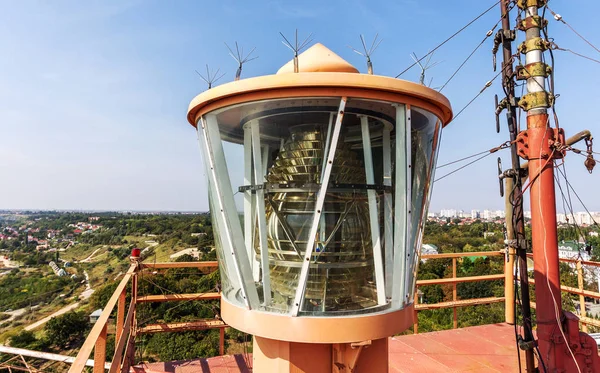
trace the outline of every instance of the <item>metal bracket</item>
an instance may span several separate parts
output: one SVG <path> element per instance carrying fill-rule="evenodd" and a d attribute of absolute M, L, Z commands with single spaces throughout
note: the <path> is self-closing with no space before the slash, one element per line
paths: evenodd
<path fill-rule="evenodd" d="M 500 196 L 503 197 L 504 197 L 504 185 L 503 180 L 504 178 L 502 170 L 502 165 L 501 158 L 499 157 L 497 158 L 498 176 L 499 182 Z"/>
<path fill-rule="evenodd" d="M 542 62 L 536 62 L 524 66 L 520 65 L 516 66 L 516 80 L 526 80 L 530 78 L 539 76 L 543 77 L 547 77 L 552 74 L 552 67 Z"/>
<path fill-rule="evenodd" d="M 531 7 L 535 7 L 540 8 L 546 5 L 547 1 L 548 0 L 516 0 L 516 4 L 520 9 L 524 10 L 527 8 Z"/>
<path fill-rule="evenodd" d="M 538 15 L 533 15 L 522 20 L 518 20 L 517 23 L 517 28 L 522 31 L 525 31 L 531 28 L 543 28 L 547 26 L 548 22 L 547 20 Z"/>
<path fill-rule="evenodd" d="M 548 92 L 544 91 L 538 92 L 532 92 L 524 95 L 518 102 L 518 106 L 524 110 L 527 111 L 538 108 L 548 108 L 554 106 L 555 96 Z"/>
<path fill-rule="evenodd" d="M 525 249 L 527 245 L 527 240 L 522 238 L 521 239 L 517 239 L 505 240 L 505 244 L 510 248 L 519 249 Z"/>
<path fill-rule="evenodd" d="M 552 154 L 554 159 L 559 159 L 564 157 L 566 153 L 565 142 L 565 137 L 563 128 L 559 129 L 553 128 L 555 129 L 549 129 L 550 133 L 547 140 L 549 144 L 554 150 Z M 525 130 L 518 134 L 516 141 L 517 145 L 517 152 L 520 157 L 529 161 L 530 157 L 530 150 L 528 141 L 528 130 Z M 546 157 L 551 156 L 548 153 Z"/>
<path fill-rule="evenodd" d="M 373 341 L 369 340 L 349 344 L 333 344 L 333 357 L 334 373 L 350 373 L 355 372 L 356 366 L 359 358 L 363 349 L 371 346 L 372 342 Z"/>
<path fill-rule="evenodd" d="M 293 183 L 269 183 L 249 185 L 243 185 L 238 187 L 238 191 L 241 193 L 248 191 L 256 192 L 258 190 L 264 190 L 268 193 L 277 193 L 282 191 L 286 191 L 294 189 L 311 192 L 312 191 L 316 191 L 320 188 L 321 184 L 309 183 Z M 336 191 L 374 190 L 378 192 L 391 192 L 393 187 L 380 184 L 358 184 L 336 183 L 330 183 L 328 190 L 329 192 Z"/>
<path fill-rule="evenodd" d="M 499 49 L 500 44 L 509 44 L 513 42 L 516 38 L 516 32 L 513 30 L 509 30 L 499 29 L 494 36 L 494 45 L 492 50 L 493 60 L 493 70 L 496 71 L 496 55 Z"/>
<path fill-rule="evenodd" d="M 535 346 L 536 345 L 535 340 L 527 341 L 527 342 L 523 340 L 523 339 L 520 335 L 518 338 L 518 345 L 521 350 L 525 351 L 533 349 Z"/>
<path fill-rule="evenodd" d="M 499 101 L 498 102 L 498 97 L 499 96 L 495 95 L 495 106 L 496 128 L 496 132 L 499 133 L 500 131 L 500 123 L 499 116 L 501 112 L 505 109 L 509 109 L 511 107 L 516 107 L 518 98 L 512 97 L 510 99 L 506 97 Z"/>
<path fill-rule="evenodd" d="M 537 37 L 526 40 L 518 46 L 518 50 L 521 54 L 525 54 L 528 52 L 535 50 L 539 50 L 544 51 L 550 49 L 550 44 L 551 43 L 540 37 Z"/>

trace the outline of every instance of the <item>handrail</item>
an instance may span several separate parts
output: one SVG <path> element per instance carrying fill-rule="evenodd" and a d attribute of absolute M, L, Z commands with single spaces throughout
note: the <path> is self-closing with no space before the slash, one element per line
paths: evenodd
<path fill-rule="evenodd" d="M 434 309 L 453 308 L 454 312 L 453 328 L 457 328 L 457 318 L 456 309 L 460 307 L 485 304 L 498 303 L 504 301 L 507 308 L 513 305 L 505 303 L 511 298 L 506 293 L 504 297 L 476 298 L 461 300 L 456 299 L 456 283 L 483 281 L 488 280 L 499 280 L 503 279 L 508 282 L 509 269 L 505 266 L 505 274 L 462 277 L 456 277 L 456 260 L 459 258 L 475 256 L 494 256 L 507 255 L 503 249 L 502 251 L 457 253 L 427 254 L 421 255 L 421 259 L 453 259 L 453 276 L 449 278 L 425 280 L 416 280 L 417 287 L 424 286 L 449 284 L 453 284 L 453 300 L 451 301 L 429 304 L 418 304 L 418 294 L 415 294 L 415 301 L 414 305 L 415 315 L 414 333 L 418 333 L 418 320 L 417 315 L 418 311 Z M 600 321 L 586 316 L 585 303 L 585 297 L 587 297 L 600 300 L 600 292 L 593 291 L 584 289 L 583 272 L 583 266 L 600 267 L 600 262 L 582 260 L 571 258 L 559 258 L 560 262 L 575 264 L 578 277 L 578 287 L 573 287 L 561 285 L 561 291 L 571 294 L 579 295 L 579 299 L 580 311 L 578 316 L 584 332 L 587 332 L 587 325 L 600 327 Z M 514 319 L 509 319 L 507 314 L 507 323 L 514 323 Z M 535 285 L 534 279 L 529 279 L 530 284 Z M 514 287 L 508 286 L 509 291 L 514 291 Z M 531 307 L 536 308 L 535 302 L 531 302 Z M 527 257 L 532 258 L 534 254 L 528 253 Z"/>
<path fill-rule="evenodd" d="M 474 282 L 492 280 L 503 280 L 505 276 L 504 274 L 496 274 L 492 275 L 468 276 L 462 277 L 458 277 L 435 279 L 417 280 L 417 286 L 423 286 L 441 284 L 454 284 L 459 283 Z"/>
<path fill-rule="evenodd" d="M 458 328 L 458 323 L 457 308 L 461 307 L 495 303 L 506 301 L 505 297 L 474 298 L 462 300 L 457 300 L 457 284 L 460 283 L 484 281 L 497 280 L 505 280 L 506 273 L 500 274 L 473 276 L 457 277 L 457 259 L 461 258 L 477 256 L 498 256 L 505 255 L 505 251 L 486 251 L 482 252 L 445 253 L 439 254 L 422 254 L 419 259 L 452 259 L 452 277 L 439 279 L 417 280 L 416 283 L 417 288 L 421 286 L 452 284 L 453 290 L 453 294 L 452 301 L 429 304 L 418 304 L 418 293 L 415 291 L 414 306 L 414 323 L 413 330 L 414 334 L 418 334 L 418 312 L 423 310 L 449 308 L 453 308 L 453 328 Z"/>
<path fill-rule="evenodd" d="M 110 315 L 118 303 L 117 328 L 117 338 L 114 356 L 110 365 L 109 373 L 128 372 L 134 349 L 134 339 L 136 333 L 150 333 L 164 331 L 181 331 L 191 329 L 220 328 L 220 353 L 224 352 L 224 328 L 228 326 L 219 320 L 201 320 L 187 323 L 155 324 L 138 329 L 135 320 L 135 308 L 137 303 L 220 299 L 220 293 L 149 295 L 137 297 L 137 272 L 145 268 L 161 269 L 166 268 L 215 268 L 219 266 L 216 261 L 206 262 L 140 263 L 132 264 L 106 305 L 98 320 L 90 332 L 71 367 L 69 373 L 81 373 L 93 349 L 95 348 L 94 373 L 104 373 L 105 365 L 105 349 L 107 325 Z M 414 308 L 415 316 L 414 332 L 418 333 L 418 311 L 448 308 L 453 308 L 453 328 L 458 328 L 457 308 L 468 306 L 481 305 L 505 302 L 507 307 L 513 307 L 506 303 L 510 297 L 489 297 L 485 298 L 457 299 L 457 284 L 477 281 L 506 280 L 506 276 L 509 271 L 505 265 L 505 274 L 457 277 L 457 262 L 459 258 L 478 256 L 502 256 L 507 254 L 503 251 L 430 254 L 421 255 L 421 259 L 452 259 L 452 277 L 439 279 L 417 280 L 416 287 L 436 285 L 453 285 L 453 296 L 451 301 L 428 304 L 418 304 L 418 293 L 415 292 Z M 583 289 L 583 265 L 600 267 L 600 262 L 563 258 L 558 258 L 562 262 L 577 264 L 578 280 L 578 288 L 561 285 L 561 290 L 573 294 L 579 295 L 581 310 L 579 320 L 586 332 L 587 325 L 600 326 L 600 321 L 586 316 L 584 296 L 600 300 L 600 293 Z M 128 282 L 133 280 L 131 301 L 125 318 L 124 316 L 125 292 Z M 515 321 L 507 319 L 506 322 L 511 323 Z M 532 308 L 537 305 L 532 301 Z M 511 285 L 506 289 L 514 289 Z M 534 283 L 532 278 L 529 283 Z"/>
<path fill-rule="evenodd" d="M 130 337 L 130 332 L 132 328 L 133 324 L 136 304 L 132 298 L 130 304 L 123 328 L 119 336 L 117 336 L 118 340 L 115 349 L 111 365 L 108 373 L 116 373 L 122 364 L 123 352 L 125 346 Z"/>
<path fill-rule="evenodd" d="M 106 330 L 108 319 L 119 299 L 121 292 L 123 292 L 131 278 L 135 275 L 137 264 L 133 263 L 130 267 L 110 299 L 107 303 L 103 311 L 93 327 L 81 348 L 75 360 L 68 371 L 70 373 L 79 373 L 83 370 L 88 359 L 98 340 L 102 334 L 106 335 Z M 100 362 L 95 359 L 94 370 L 95 373 L 99 370 L 98 365 L 103 373 L 104 370 L 104 361 Z"/>
<path fill-rule="evenodd" d="M 221 294 L 216 292 L 210 292 L 208 293 L 199 293 L 181 294 L 177 294 L 151 295 L 141 296 L 137 298 L 137 303 L 162 302 L 178 301 L 201 300 L 217 300 L 221 298 Z"/>
<path fill-rule="evenodd" d="M 437 259 L 466 257 L 479 256 L 496 256 L 505 255 L 504 251 L 481 251 L 479 252 L 470 252 L 452 253 L 430 254 L 423 254 L 419 257 L 422 259 Z"/>
<path fill-rule="evenodd" d="M 600 267 L 600 262 L 582 260 L 578 259 L 568 258 L 559 258 L 559 261 L 564 262 L 571 263 L 575 263 L 579 262 L 583 265 L 587 265 L 591 266 Z M 533 254 L 531 253 L 527 253 L 527 257 L 534 259 L 533 258 Z"/>
<path fill-rule="evenodd" d="M 135 336 L 141 332 L 182 331 L 186 330 L 184 323 L 150 325 L 145 328 L 138 329 L 136 321 L 136 304 L 141 303 L 175 301 L 208 300 L 219 300 L 222 294 L 213 292 L 197 294 L 183 294 L 149 295 L 138 297 L 137 292 L 137 286 L 138 272 L 146 268 L 160 269 L 179 268 L 196 268 L 200 269 L 209 268 L 216 269 L 219 264 L 215 261 L 201 262 L 133 263 L 118 285 L 86 339 L 68 371 L 70 373 L 82 373 L 92 351 L 94 349 L 94 373 L 104 373 L 105 369 L 109 369 L 109 373 L 129 372 L 135 348 Z M 106 362 L 106 342 L 108 321 L 117 304 L 116 333 L 116 344 L 112 362 Z M 222 320 L 203 320 L 188 323 L 197 329 L 220 329 L 220 339 L 219 348 L 220 354 L 224 354 L 224 330 L 227 326 Z M 126 316 L 124 315 L 126 298 L 126 287 L 131 280 L 131 299 Z"/>
<path fill-rule="evenodd" d="M 201 262 L 163 262 L 153 263 L 149 262 L 145 263 L 141 263 L 141 267 L 144 268 L 165 269 L 166 268 L 218 268 L 218 261 L 203 261 Z"/>

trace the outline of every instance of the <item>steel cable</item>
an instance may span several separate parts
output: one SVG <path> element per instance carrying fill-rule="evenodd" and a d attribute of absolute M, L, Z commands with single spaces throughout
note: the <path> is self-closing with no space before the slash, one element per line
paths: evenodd
<path fill-rule="evenodd" d="M 600 49 L 597 47 L 582 35 L 573 28 L 570 24 L 566 22 L 560 14 L 555 13 L 552 9 L 547 6 L 549 5 L 545 5 L 545 8 L 549 10 L 557 22 L 558 21 L 559 21 L 566 25 L 569 28 L 579 37 L 590 46 L 598 52 L 600 53 Z"/>
<path fill-rule="evenodd" d="M 473 19 L 455 33 L 439 44 L 432 50 L 416 61 L 400 73 L 394 77 L 396 78 L 399 77 L 430 55 L 445 44 L 463 31 L 476 21 L 482 17 L 494 8 L 500 3 L 500 0 L 496 2 L 482 13 Z"/>

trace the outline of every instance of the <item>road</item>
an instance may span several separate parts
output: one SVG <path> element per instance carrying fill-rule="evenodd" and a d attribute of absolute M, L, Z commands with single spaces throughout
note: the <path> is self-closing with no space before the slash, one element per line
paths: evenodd
<path fill-rule="evenodd" d="M 29 325 L 24 328 L 26 331 L 30 331 L 39 327 L 43 325 L 53 318 L 59 316 L 77 308 L 79 306 L 79 302 L 75 303 L 62 308 L 54 313 L 34 323 Z"/>
<path fill-rule="evenodd" d="M 78 262 L 81 263 L 85 263 L 90 262 L 93 257 L 99 250 L 103 249 L 103 247 L 101 247 L 92 252 L 87 258 L 80 261 Z"/>

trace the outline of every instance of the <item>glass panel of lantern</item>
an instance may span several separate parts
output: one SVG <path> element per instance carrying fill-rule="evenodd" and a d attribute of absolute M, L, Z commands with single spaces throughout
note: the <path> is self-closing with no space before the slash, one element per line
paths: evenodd
<path fill-rule="evenodd" d="M 381 311 L 390 307 L 401 308 L 412 301 L 418 249 L 433 176 L 433 168 L 441 127 L 440 121 L 428 112 L 420 109 L 406 110 L 404 105 L 370 100 L 320 97 L 266 100 L 224 108 L 204 116 L 198 123 L 200 141 L 207 169 L 216 246 L 221 269 L 224 295 L 228 301 L 263 311 L 307 315 L 339 315 Z M 411 183 L 405 183 L 411 176 L 410 158 L 416 162 Z M 406 128 L 412 127 L 410 136 L 406 137 Z"/>

